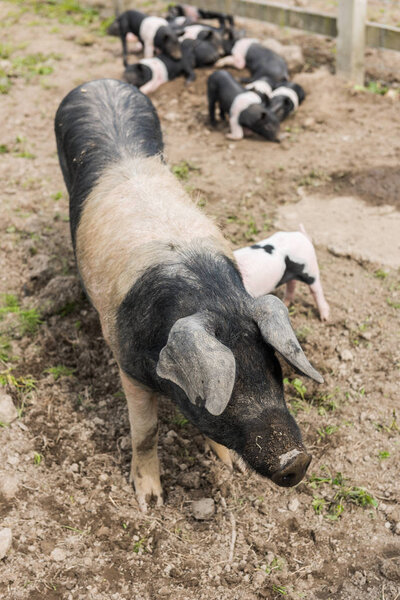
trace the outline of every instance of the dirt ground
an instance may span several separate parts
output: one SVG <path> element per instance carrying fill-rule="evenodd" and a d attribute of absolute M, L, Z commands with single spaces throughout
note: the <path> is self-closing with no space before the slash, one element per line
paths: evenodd
<path fill-rule="evenodd" d="M 286 395 L 313 458 L 306 480 L 293 489 L 282 489 L 249 471 L 230 471 L 205 449 L 203 437 L 167 402 L 162 402 L 159 451 L 166 505 L 141 515 L 128 479 L 130 448 L 128 416 L 114 361 L 102 338 L 97 316 L 79 290 L 69 236 L 68 200 L 58 163 L 52 121 L 60 101 L 72 87 L 90 79 L 122 76 L 119 40 L 98 35 L 99 17 L 76 12 L 77 25 L 51 5 L 3 1 L 1 5 L 0 114 L 0 258 L 0 393 L 11 395 L 19 416 L 10 426 L 0 426 L 0 528 L 11 528 L 13 543 L 0 564 L 0 597 L 4 600 L 193 600 L 248 600 L 288 598 L 294 600 L 400 600 L 400 508 L 399 335 L 400 281 L 399 235 L 388 241 L 383 219 L 399 219 L 400 102 L 397 96 L 357 90 L 333 76 L 333 41 L 242 20 L 251 35 L 275 35 L 280 41 L 301 44 L 305 65 L 294 77 L 306 90 L 307 98 L 296 114 L 283 124 L 284 140 L 278 145 L 251 138 L 233 144 L 225 138 L 226 125 L 211 131 L 207 121 L 205 86 L 210 70 L 201 71 L 192 87 L 179 80 L 161 87 L 152 97 L 163 126 L 167 159 L 195 201 L 219 223 L 236 248 L 267 236 L 289 221 L 296 208 L 316 244 L 324 288 L 333 315 L 327 325 L 320 322 L 309 292 L 301 283 L 291 312 L 294 328 L 310 360 L 325 377 L 324 385 L 299 380 L 287 369 Z M 367 51 L 367 77 L 395 91 L 400 77 L 389 52 Z M 195 520 L 191 503 L 201 498 L 213 498 L 216 512 L 207 520 Z M 367 256 L 352 243 L 361 230 L 369 243 Z M 340 212 L 328 219 L 332 199 L 342 199 Z M 375 253 L 386 242 L 387 252 Z"/>

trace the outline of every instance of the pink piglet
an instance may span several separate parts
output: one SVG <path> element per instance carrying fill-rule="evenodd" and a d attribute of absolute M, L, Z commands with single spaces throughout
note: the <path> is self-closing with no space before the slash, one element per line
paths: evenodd
<path fill-rule="evenodd" d="M 323 292 L 316 255 L 314 247 L 303 226 L 299 225 L 300 231 L 296 232 L 278 232 L 254 245 L 242 248 L 234 252 L 235 258 L 243 278 L 244 284 L 248 292 L 255 297 L 269 293 L 282 284 L 286 284 L 285 299 L 286 304 L 293 303 L 296 281 L 301 281 L 309 285 L 318 308 L 321 320 L 326 322 L 329 318 L 330 310 Z"/>

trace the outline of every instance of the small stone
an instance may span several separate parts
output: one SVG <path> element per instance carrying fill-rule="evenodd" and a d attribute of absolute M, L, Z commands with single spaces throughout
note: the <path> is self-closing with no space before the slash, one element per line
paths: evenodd
<path fill-rule="evenodd" d="M 11 396 L 2 392 L 0 395 L 0 422 L 8 425 L 18 417 L 18 413 L 13 403 Z"/>
<path fill-rule="evenodd" d="M 307 129 L 308 128 L 312 128 L 316 125 L 316 121 L 313 117 L 309 117 L 303 120 L 302 126 Z"/>
<path fill-rule="evenodd" d="M 76 38 L 76 43 L 82 46 L 93 46 L 96 40 L 95 36 L 89 33 L 86 33 Z"/>
<path fill-rule="evenodd" d="M 262 182 L 262 178 L 260 177 L 255 177 L 255 179 L 254 180 L 257 185 L 261 184 Z"/>
<path fill-rule="evenodd" d="M 297 511 L 298 507 L 299 509 L 300 504 L 299 500 L 295 497 L 291 499 L 288 504 L 288 509 L 293 512 Z"/>
<path fill-rule="evenodd" d="M 19 464 L 20 460 L 18 456 L 16 455 L 11 455 L 7 457 L 7 463 L 13 466 L 15 466 Z"/>
<path fill-rule="evenodd" d="M 266 571 L 260 570 L 259 569 L 253 576 L 252 580 L 253 584 L 256 588 L 261 587 L 264 583 L 267 576 Z"/>
<path fill-rule="evenodd" d="M 11 500 L 16 494 L 18 490 L 19 485 L 19 481 L 17 476 L 0 473 L 0 494 L 7 500 Z"/>
<path fill-rule="evenodd" d="M 75 473 L 79 472 L 79 465 L 76 463 L 72 463 L 70 467 L 70 471 Z"/>
<path fill-rule="evenodd" d="M 394 527 L 394 531 L 396 535 L 400 535 L 400 521 L 396 523 Z"/>
<path fill-rule="evenodd" d="M 208 519 L 212 517 L 215 511 L 215 504 L 213 498 L 203 498 L 192 503 L 192 514 L 196 520 L 204 520 Z"/>
<path fill-rule="evenodd" d="M 3 528 L 1 529 L 0 530 L 0 560 L 4 558 L 9 550 L 11 546 L 12 542 L 12 532 L 10 528 Z"/>
<path fill-rule="evenodd" d="M 170 112 L 165 114 L 164 119 L 169 122 L 175 122 L 177 119 L 177 114 L 173 112 Z"/>
<path fill-rule="evenodd" d="M 389 98 L 394 101 L 398 100 L 400 99 L 400 95 L 398 90 L 392 89 L 390 89 L 385 95 L 385 97 Z"/>
<path fill-rule="evenodd" d="M 388 521 L 386 521 L 385 524 L 385 528 L 387 529 L 391 529 L 391 523 Z"/>
<path fill-rule="evenodd" d="M 352 361 L 353 359 L 353 355 L 351 351 L 347 349 L 346 349 L 339 351 L 339 355 L 341 359 L 341 360 L 346 362 L 348 361 Z"/>
<path fill-rule="evenodd" d="M 50 556 L 51 560 L 58 562 L 61 562 L 65 560 L 66 558 L 66 553 L 63 549 L 59 548 L 55 548 L 51 553 Z"/>

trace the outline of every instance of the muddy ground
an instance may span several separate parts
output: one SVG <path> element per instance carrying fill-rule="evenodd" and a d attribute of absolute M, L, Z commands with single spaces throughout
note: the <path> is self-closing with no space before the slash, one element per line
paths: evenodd
<path fill-rule="evenodd" d="M 399 235 L 388 241 L 384 218 L 392 222 L 399 217 L 400 102 L 396 96 L 357 90 L 333 76 L 333 43 L 329 40 L 242 21 L 252 35 L 270 34 L 302 46 L 306 61 L 294 78 L 304 86 L 308 99 L 283 126 L 284 139 L 279 146 L 255 138 L 233 143 L 225 139 L 226 125 L 213 132 L 207 123 L 205 85 L 210 70 L 199 72 L 195 85 L 186 88 L 180 79 L 161 88 L 152 97 L 160 116 L 166 144 L 166 158 L 196 202 L 218 222 L 235 248 L 264 237 L 289 222 L 298 207 L 306 206 L 300 216 L 316 243 L 324 287 L 333 314 L 329 323 L 321 324 L 307 287 L 301 284 L 291 313 L 294 327 L 309 358 L 325 377 L 324 385 L 295 381 L 295 375 L 287 369 L 286 395 L 313 458 L 306 480 L 293 489 L 281 489 L 251 472 L 230 471 L 205 449 L 203 437 L 166 402 L 161 403 L 160 449 L 166 505 L 141 515 L 128 479 L 130 448 L 128 417 L 115 362 L 103 341 L 97 316 L 79 290 L 69 236 L 68 201 L 57 159 L 53 128 L 54 114 L 61 99 L 73 86 L 94 78 L 122 76 L 119 40 L 98 35 L 99 18 L 86 12 L 71 16 L 49 4 L 4 2 L 0 5 L 1 28 L 0 169 L 1 291 L 0 392 L 10 395 L 19 414 L 14 423 L 0 427 L 0 528 L 12 529 L 13 543 L 0 564 L 0 597 L 5 600 L 133 600 L 168 599 L 247 600 L 266 599 L 396 600 L 400 599 L 400 505 L 399 338 L 400 278 Z M 367 79 L 380 76 L 381 86 L 396 89 L 400 76 L 389 53 L 367 51 Z M 192 501 L 212 497 L 216 512 L 204 522 L 193 518 Z M 353 242 L 361 232 L 369 244 L 367 257 Z M 341 212 L 328 219 L 332 199 L 341 202 Z M 387 253 L 374 253 L 386 243 Z"/>

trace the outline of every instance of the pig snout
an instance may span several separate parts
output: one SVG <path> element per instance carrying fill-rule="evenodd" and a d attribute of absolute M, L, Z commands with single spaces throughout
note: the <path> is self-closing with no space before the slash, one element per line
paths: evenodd
<path fill-rule="evenodd" d="M 282 487 L 292 487 L 299 483 L 303 478 L 311 461 L 311 456 L 305 452 L 301 452 L 297 450 L 293 450 L 280 457 L 281 462 L 283 458 L 283 467 L 271 475 L 271 480 L 276 484 Z M 288 460 L 284 459 L 288 458 Z"/>

